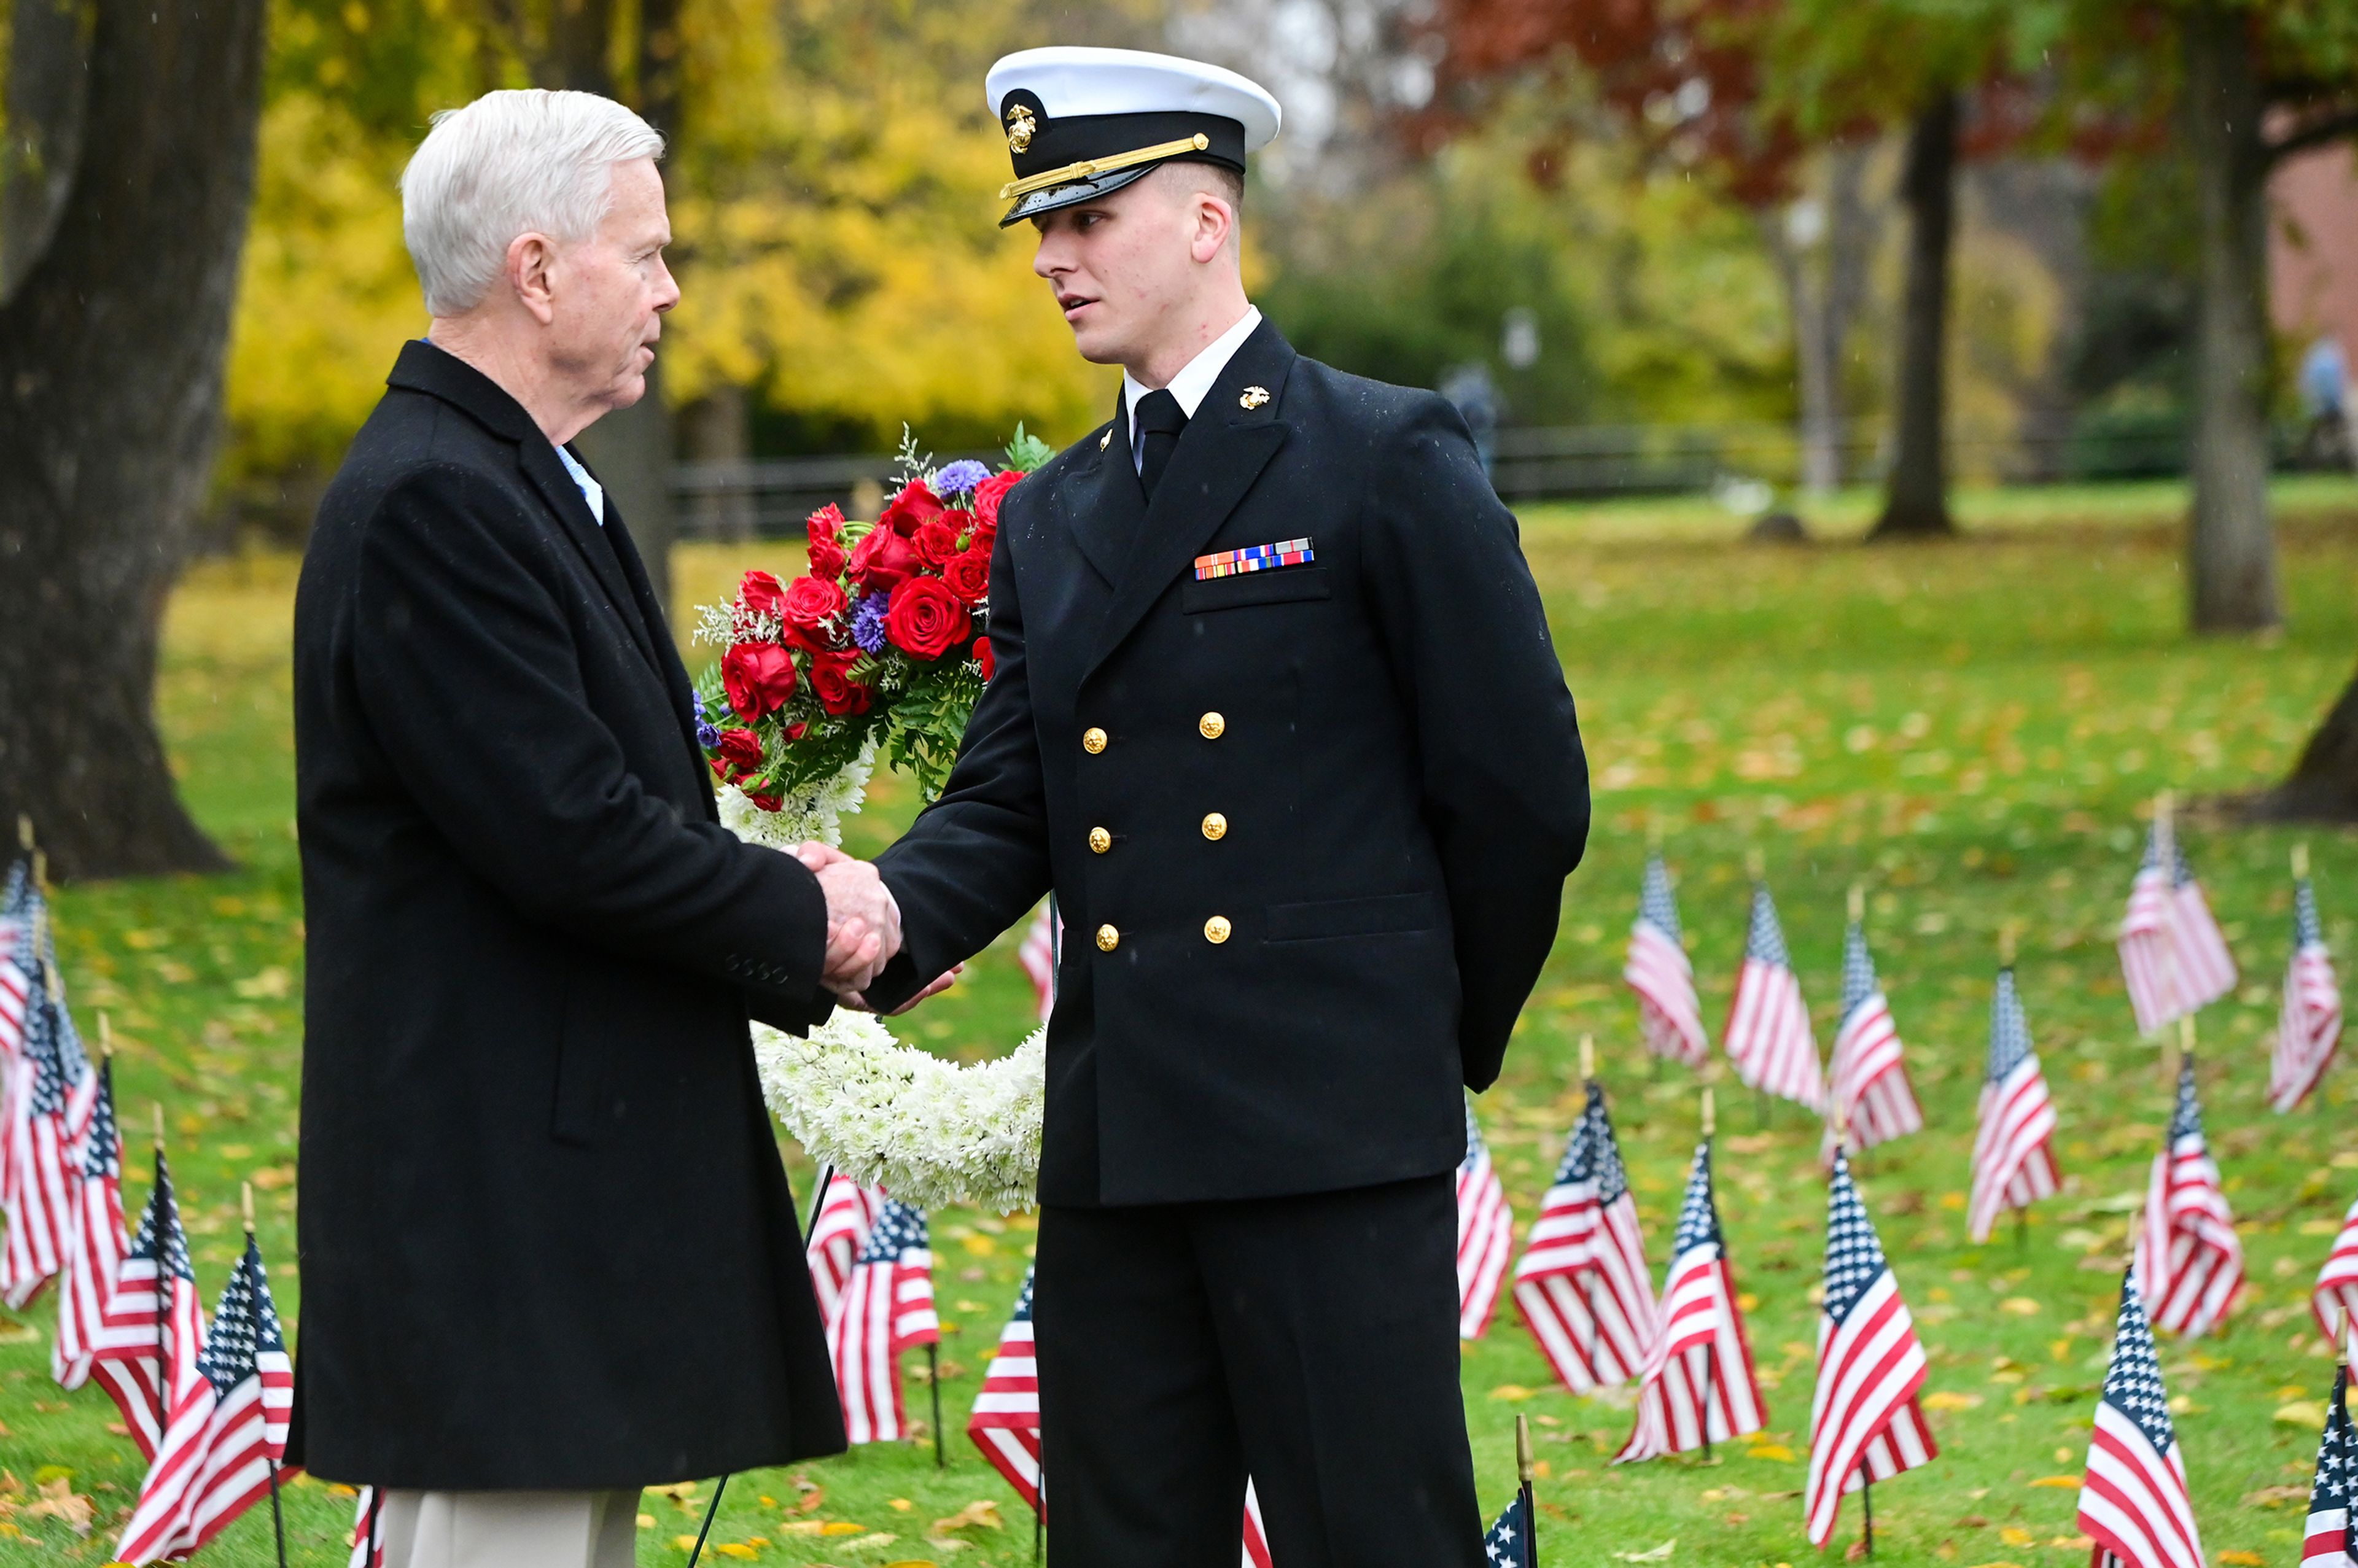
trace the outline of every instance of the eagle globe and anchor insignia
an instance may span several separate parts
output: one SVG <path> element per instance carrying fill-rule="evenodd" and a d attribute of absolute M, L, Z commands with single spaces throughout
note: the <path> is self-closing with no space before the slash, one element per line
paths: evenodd
<path fill-rule="evenodd" d="M 1028 106 L 1019 103 L 1011 106 L 1006 112 L 1005 122 L 1008 127 L 1007 142 L 1011 154 L 1021 154 L 1028 150 L 1037 132 L 1036 117 Z"/>

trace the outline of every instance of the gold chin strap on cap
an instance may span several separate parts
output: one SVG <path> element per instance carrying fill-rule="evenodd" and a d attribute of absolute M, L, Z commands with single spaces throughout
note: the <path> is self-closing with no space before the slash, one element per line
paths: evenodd
<path fill-rule="evenodd" d="M 1208 149 L 1208 136 L 1199 132 L 1195 135 L 1128 152 L 1075 162 L 1007 183 L 1001 189 L 1000 200 L 1009 200 L 1056 185 L 1081 180 L 1142 163 Z"/>

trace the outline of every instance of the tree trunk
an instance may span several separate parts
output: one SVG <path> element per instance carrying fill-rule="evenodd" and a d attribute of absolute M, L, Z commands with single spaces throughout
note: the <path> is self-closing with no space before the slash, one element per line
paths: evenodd
<path fill-rule="evenodd" d="M 87 128 L 80 167 L 49 245 L 0 314 L 0 821 L 28 812 L 60 876 L 102 876 L 221 869 L 228 863 L 181 807 L 152 711 L 161 615 L 190 519 L 202 499 L 221 426 L 222 360 L 254 182 L 266 0 L 97 0 L 91 42 Z"/>
<path fill-rule="evenodd" d="M 2309 741 L 2290 773 L 2276 788 L 2247 802 L 2247 814 L 2255 819 L 2358 821 L 2358 676 L 2353 676 Z"/>
<path fill-rule="evenodd" d="M 1947 535 L 1955 530 L 1946 505 L 1946 474 L 1943 439 L 1947 315 L 1955 207 L 1955 174 L 1960 107 L 1956 94 L 1943 92 L 1923 109 L 1912 129 L 1901 186 L 1911 225 L 1901 336 L 1895 442 L 1885 509 L 1869 535 L 1870 539 Z"/>
<path fill-rule="evenodd" d="M 1847 335 L 1862 299 L 1873 228 L 1862 198 L 1867 154 L 1865 148 L 1844 146 L 1833 148 L 1826 157 L 1827 190 L 1820 244 L 1823 254 L 1815 290 L 1808 289 L 1805 274 L 1787 280 L 1795 312 L 1801 409 L 1802 481 L 1808 490 L 1822 494 L 1838 488 L 1844 479 L 1846 449 L 1843 386 Z"/>
<path fill-rule="evenodd" d="M 670 416 L 662 396 L 660 349 L 638 404 L 606 415 L 579 437 L 578 444 L 615 501 L 644 560 L 659 602 L 670 612 L 669 554 L 676 531 L 670 485 L 675 446 Z M 552 29 L 552 63 L 559 86 L 619 99 L 622 96 L 611 68 L 614 37 L 612 0 L 556 0 Z M 633 68 L 637 77 L 636 111 L 667 138 L 675 135 L 678 103 L 676 0 L 640 0 L 632 52 Z"/>
<path fill-rule="evenodd" d="M 2204 0 L 2184 13 L 2187 131 L 2200 192 L 2200 272 L 2191 453 L 2192 503 L 2187 556 L 2193 629 L 2204 633 L 2244 632 L 2275 627 L 2281 618 L 2267 492 L 2269 463 L 2266 397 L 2270 345 L 2266 315 L 2266 162 L 2261 119 L 2264 107 L 2244 10 Z"/>
<path fill-rule="evenodd" d="M 5 40 L 5 135 L 0 135 L 0 303 L 5 303 L 53 236 L 78 165 L 88 101 L 88 7 L 70 0 L 13 0 Z"/>

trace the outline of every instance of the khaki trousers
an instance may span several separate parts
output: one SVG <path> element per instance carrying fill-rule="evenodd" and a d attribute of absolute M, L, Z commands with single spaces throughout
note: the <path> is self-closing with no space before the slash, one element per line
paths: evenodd
<path fill-rule="evenodd" d="M 593 1492 L 471 1492 L 387 1490 L 379 1514 L 377 1532 L 385 1568 L 633 1568 L 636 1558 L 638 1489 Z"/>

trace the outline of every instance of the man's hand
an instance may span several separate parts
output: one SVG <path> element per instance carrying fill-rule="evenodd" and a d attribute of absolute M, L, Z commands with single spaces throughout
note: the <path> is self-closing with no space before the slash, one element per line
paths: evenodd
<path fill-rule="evenodd" d="M 898 907 L 871 864 L 857 860 L 837 849 L 808 841 L 795 849 L 796 858 L 816 875 L 826 899 L 828 915 L 828 935 L 822 982 L 838 995 L 863 991 L 900 949 L 901 931 Z"/>
<path fill-rule="evenodd" d="M 896 1017 L 907 1012 L 920 1003 L 947 989 L 963 973 L 964 963 L 954 965 L 952 970 L 938 977 L 887 1015 Z M 840 1004 L 852 1011 L 874 1011 L 857 990 L 839 994 L 838 1000 Z"/>

